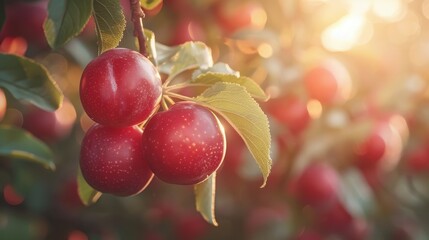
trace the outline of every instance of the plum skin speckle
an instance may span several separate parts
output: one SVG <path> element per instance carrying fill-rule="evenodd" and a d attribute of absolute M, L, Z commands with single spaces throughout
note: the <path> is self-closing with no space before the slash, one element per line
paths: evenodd
<path fill-rule="evenodd" d="M 141 143 L 142 130 L 135 126 L 117 128 L 95 124 L 87 132 L 83 140 L 80 155 L 80 166 L 83 176 L 90 186 L 99 191 L 104 193 L 108 193 L 119 196 L 128 196 L 137 194 L 144 190 L 151 181 L 153 177 L 153 173 L 148 166 L 147 162 L 143 155 L 143 149 Z"/>

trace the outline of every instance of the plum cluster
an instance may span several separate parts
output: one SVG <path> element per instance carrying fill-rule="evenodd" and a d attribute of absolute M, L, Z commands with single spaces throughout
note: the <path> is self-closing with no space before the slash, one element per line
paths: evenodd
<path fill-rule="evenodd" d="M 80 98 L 84 109 L 90 118 L 96 122 L 86 133 L 82 143 L 80 157 L 80 167 L 84 178 L 93 188 L 101 192 L 122 196 L 127 196 L 139 193 L 145 189 L 151 181 L 154 175 L 166 182 L 176 184 L 195 184 L 205 180 L 219 167 L 223 160 L 226 146 L 224 130 L 217 117 L 208 108 L 189 101 L 175 103 L 169 110 L 158 112 L 162 95 L 162 84 L 160 76 L 155 66 L 145 57 L 139 53 L 129 49 L 115 48 L 103 53 L 87 65 L 82 75 L 80 86 Z"/>

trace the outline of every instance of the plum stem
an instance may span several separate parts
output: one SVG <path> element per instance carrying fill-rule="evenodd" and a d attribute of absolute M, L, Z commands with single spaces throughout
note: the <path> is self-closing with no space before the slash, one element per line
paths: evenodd
<path fill-rule="evenodd" d="M 170 91 L 184 88 L 191 87 L 209 87 L 213 85 L 214 84 L 197 83 L 193 83 L 183 82 L 185 83 L 181 83 L 169 86 L 165 88 L 167 90 L 165 91 Z"/>
<path fill-rule="evenodd" d="M 164 97 L 166 101 L 167 102 L 171 105 L 174 105 L 175 104 L 174 100 L 170 97 L 166 95 Z"/>
<path fill-rule="evenodd" d="M 196 100 L 193 98 L 189 97 L 179 94 L 171 92 L 166 92 L 165 95 L 171 97 L 169 98 L 174 98 L 187 101 L 191 101 L 193 102 Z"/>
<path fill-rule="evenodd" d="M 164 111 L 167 111 L 169 109 L 165 99 L 165 98 L 164 96 L 161 100 L 161 105 Z"/>
<path fill-rule="evenodd" d="M 144 33 L 144 28 L 142 19 L 146 16 L 145 15 L 141 7 L 141 5 L 140 0 L 130 0 L 130 5 L 132 16 L 132 20 L 134 27 L 134 35 L 137 37 L 139 46 L 139 52 L 146 57 L 148 57 L 146 46 L 146 37 Z"/>

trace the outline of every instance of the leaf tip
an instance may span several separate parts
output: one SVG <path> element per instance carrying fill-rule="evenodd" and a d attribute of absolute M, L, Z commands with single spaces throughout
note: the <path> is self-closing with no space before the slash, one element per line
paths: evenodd
<path fill-rule="evenodd" d="M 97 202 L 102 195 L 102 193 L 97 191 L 91 199 L 90 202 L 91 204 Z M 89 203 L 88 204 L 89 206 Z"/>
<path fill-rule="evenodd" d="M 218 227 L 218 224 L 216 220 L 214 218 L 212 223 L 211 221 L 211 224 L 216 227 Z"/>
<path fill-rule="evenodd" d="M 201 210 L 197 208 L 197 210 L 203 218 L 204 220 L 210 224 L 211 224 L 216 227 L 218 227 L 218 222 L 217 222 L 215 217 L 213 216 L 210 218 L 207 216 L 201 211 L 199 211 Z"/>
<path fill-rule="evenodd" d="M 268 165 L 266 171 L 265 171 L 261 169 L 263 173 L 263 182 L 261 186 L 260 187 L 260 188 L 264 188 L 266 185 L 268 181 L 268 178 L 271 172 L 272 160 L 269 156 L 268 161 Z"/>
<path fill-rule="evenodd" d="M 52 162 L 50 162 L 47 166 L 48 169 L 52 171 L 55 171 L 56 169 L 56 165 Z"/>

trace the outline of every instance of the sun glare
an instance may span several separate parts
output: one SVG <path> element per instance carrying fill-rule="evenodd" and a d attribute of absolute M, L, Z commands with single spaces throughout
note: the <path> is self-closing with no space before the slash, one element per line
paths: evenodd
<path fill-rule="evenodd" d="M 350 14 L 345 16 L 335 23 L 330 26 L 323 32 L 321 37 L 323 46 L 327 49 L 331 51 L 346 51 L 351 49 L 358 44 L 362 44 L 368 41 L 368 37 L 365 37 L 365 32 L 367 36 L 372 34 L 372 24 L 367 21 L 362 15 L 354 14 Z"/>

